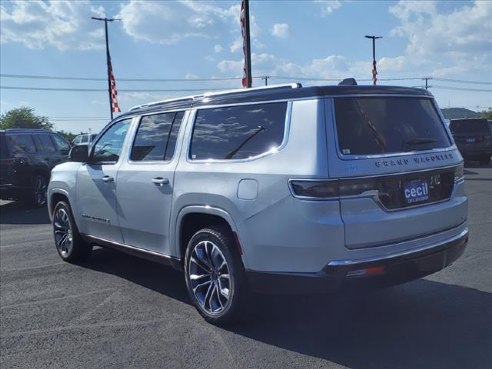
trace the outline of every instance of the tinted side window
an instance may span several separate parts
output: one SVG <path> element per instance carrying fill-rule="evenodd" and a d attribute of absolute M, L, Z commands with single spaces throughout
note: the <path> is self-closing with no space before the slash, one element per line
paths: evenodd
<path fill-rule="evenodd" d="M 36 148 L 34 142 L 31 135 L 23 134 L 17 135 L 7 135 L 7 143 L 10 151 L 13 155 L 21 153 L 36 153 Z"/>
<path fill-rule="evenodd" d="M 122 147 L 132 119 L 127 119 L 115 123 L 100 137 L 95 146 L 93 151 L 92 160 L 95 162 L 117 162 L 121 153 Z"/>
<path fill-rule="evenodd" d="M 39 134 L 34 136 L 34 138 L 40 152 L 41 151 L 47 153 L 51 153 L 56 152 L 56 149 L 53 143 L 48 135 L 44 134 Z"/>
<path fill-rule="evenodd" d="M 59 151 L 64 150 L 67 152 L 70 150 L 70 146 L 66 140 L 61 137 L 57 135 L 53 135 L 50 137 L 52 137 Z"/>
<path fill-rule="evenodd" d="M 227 107 L 199 110 L 196 119 L 192 137 L 190 156 L 192 160 L 208 159 L 242 159 L 256 156 L 279 147 L 283 141 L 285 126 L 287 102 L 280 103 L 258 104 L 252 105 Z"/>
<path fill-rule="evenodd" d="M 182 112 L 173 112 L 171 113 L 165 113 L 147 116 L 142 117 L 136 136 L 132 149 L 130 159 L 136 161 L 145 161 L 170 160 L 174 153 L 177 135 L 179 130 L 184 113 Z"/>
<path fill-rule="evenodd" d="M 9 157 L 9 154 L 7 146 L 6 138 L 4 134 L 1 134 L 0 137 L 0 159 L 5 159 Z"/>

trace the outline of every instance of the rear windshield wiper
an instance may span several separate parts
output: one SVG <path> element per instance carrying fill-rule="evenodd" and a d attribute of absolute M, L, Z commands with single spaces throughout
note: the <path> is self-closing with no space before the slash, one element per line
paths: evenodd
<path fill-rule="evenodd" d="M 435 139 L 423 137 L 413 138 L 408 140 L 403 143 L 406 145 L 411 146 L 427 144 L 434 143 L 438 141 Z"/>

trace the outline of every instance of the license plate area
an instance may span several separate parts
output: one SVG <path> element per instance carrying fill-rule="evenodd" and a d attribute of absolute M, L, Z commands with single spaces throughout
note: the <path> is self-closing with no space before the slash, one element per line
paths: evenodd
<path fill-rule="evenodd" d="M 466 142 L 469 143 L 474 143 L 475 142 L 475 138 L 471 137 L 470 137 L 466 139 Z"/>
<path fill-rule="evenodd" d="M 412 204 L 424 202 L 429 200 L 429 187 L 427 181 L 422 179 L 414 179 L 416 180 L 406 181 L 403 184 L 403 196 L 405 200 L 406 204 Z"/>

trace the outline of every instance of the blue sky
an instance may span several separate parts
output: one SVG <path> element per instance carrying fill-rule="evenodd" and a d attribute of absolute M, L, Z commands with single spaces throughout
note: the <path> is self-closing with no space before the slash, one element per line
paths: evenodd
<path fill-rule="evenodd" d="M 58 129 L 74 132 L 100 130 L 110 118 L 107 91 L 59 91 L 33 90 L 28 88 L 79 89 L 107 89 L 103 23 L 91 20 L 91 15 L 121 18 L 109 26 L 110 49 L 118 88 L 120 105 L 123 111 L 142 103 L 197 93 L 213 89 L 240 87 L 242 71 L 242 43 L 239 24 L 240 1 L 24 1 L 16 2 L 1 0 L 1 35 L 1 113 L 22 106 L 33 107 L 37 114 L 48 116 Z M 423 77 L 433 77 L 429 81 L 430 89 L 441 107 L 463 107 L 475 110 L 492 110 L 492 1 L 272 1 L 250 0 L 252 34 L 253 76 L 271 76 L 269 84 L 301 81 L 304 85 L 333 84 L 337 82 L 318 80 L 354 77 L 362 84 L 370 84 L 372 51 L 371 41 L 363 37 L 368 34 L 384 37 L 377 41 L 376 53 L 380 85 L 424 86 Z M 96 79 L 90 80 L 33 78 L 32 76 Z M 254 86 L 264 85 L 264 79 L 254 79 Z M 25 78 L 14 78 L 5 75 L 29 76 Z M 140 79 L 152 81 L 126 81 L 129 79 Z M 198 79 L 216 79 L 202 82 Z"/>

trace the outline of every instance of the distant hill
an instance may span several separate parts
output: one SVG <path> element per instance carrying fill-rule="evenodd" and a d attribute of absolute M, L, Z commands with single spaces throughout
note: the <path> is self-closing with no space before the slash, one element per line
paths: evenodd
<path fill-rule="evenodd" d="M 445 108 L 441 110 L 445 118 L 448 119 L 471 118 L 480 118 L 481 114 L 471 110 L 463 108 Z"/>

